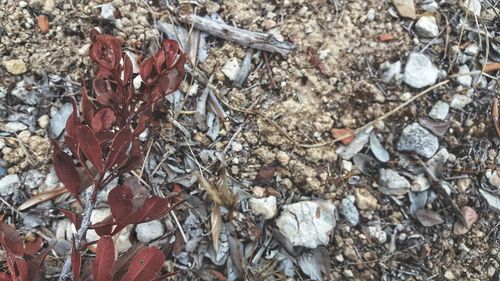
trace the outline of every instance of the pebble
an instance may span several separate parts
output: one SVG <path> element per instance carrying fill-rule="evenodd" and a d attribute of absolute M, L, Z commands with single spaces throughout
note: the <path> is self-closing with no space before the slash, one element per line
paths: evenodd
<path fill-rule="evenodd" d="M 222 68 L 222 70 L 221 70 L 225 76 L 226 75 L 232 82 L 235 79 L 238 73 L 240 68 L 238 60 L 236 58 L 232 58 L 226 62 Z"/>
<path fill-rule="evenodd" d="M 401 61 L 400 62 L 399 60 L 393 63 L 386 62 L 380 67 L 386 69 L 382 76 L 383 81 L 387 83 L 390 82 L 395 79 L 396 75 L 400 73 L 401 71 Z"/>
<path fill-rule="evenodd" d="M 500 189 L 500 176 L 498 172 L 496 171 L 494 171 L 494 172 L 490 174 L 488 180 L 489 184 L 498 189 Z M 486 175 L 487 177 L 489 176 L 487 175 Z"/>
<path fill-rule="evenodd" d="M 468 95 L 459 94 L 455 94 L 454 96 L 453 94 L 452 100 L 450 103 L 450 107 L 456 109 L 462 109 L 467 105 L 472 102 L 472 98 Z"/>
<path fill-rule="evenodd" d="M 472 82 L 472 76 L 469 74 L 467 73 L 470 73 L 469 67 L 466 65 L 460 65 L 459 67 L 458 74 L 461 75 L 456 78 L 456 79 L 459 84 L 465 87 L 470 87 Z"/>
<path fill-rule="evenodd" d="M 160 237 L 164 234 L 164 226 L 160 220 L 155 220 L 147 222 L 138 224 L 135 229 L 137 235 L 137 239 L 141 242 L 146 243 L 148 243 Z"/>
<path fill-rule="evenodd" d="M 3 130 L 7 132 L 14 133 L 20 131 L 26 130 L 28 128 L 24 123 L 20 122 L 10 122 L 6 124 L 5 123 Z"/>
<path fill-rule="evenodd" d="M 460 178 L 462 179 L 458 179 L 456 183 L 458 193 L 465 193 L 471 184 L 471 179 L 469 178 Z"/>
<path fill-rule="evenodd" d="M 440 120 L 444 121 L 448 115 L 450 106 L 449 104 L 443 101 L 440 100 L 436 102 L 432 108 L 429 113 L 429 117 L 434 118 L 432 119 Z"/>
<path fill-rule="evenodd" d="M 28 3 L 25 1 L 19 1 L 18 5 L 19 5 L 20 8 L 24 8 L 28 6 Z"/>
<path fill-rule="evenodd" d="M 349 269 L 345 269 L 343 273 L 344 277 L 349 278 L 353 278 L 354 276 L 353 272 L 351 272 L 353 271 Z"/>
<path fill-rule="evenodd" d="M 348 223 L 354 226 L 358 225 L 359 221 L 359 212 L 356 207 L 354 203 L 355 203 L 355 197 L 352 195 L 345 197 L 341 202 L 340 208 L 340 212 L 344 217 Z"/>
<path fill-rule="evenodd" d="M 100 15 L 103 19 L 108 20 L 115 20 L 115 16 L 114 15 L 115 11 L 115 7 L 111 4 L 110 3 L 106 3 L 98 6 L 101 10 Z"/>
<path fill-rule="evenodd" d="M 355 188 L 354 190 L 355 202 L 358 208 L 362 210 L 374 210 L 378 207 L 378 203 L 376 198 L 365 188 Z"/>
<path fill-rule="evenodd" d="M 369 235 L 373 238 L 379 243 L 385 243 L 387 240 L 387 235 L 380 227 L 380 226 L 375 225 L 377 226 L 368 226 L 367 229 Z"/>
<path fill-rule="evenodd" d="M 335 225 L 336 208 L 334 204 L 328 201 L 303 201 L 283 206 L 282 215 L 276 220 L 276 224 L 281 233 L 287 237 L 294 246 L 302 246 L 313 249 L 320 245 L 327 245 L 329 242 L 330 235 Z"/>
<path fill-rule="evenodd" d="M 350 172 L 352 170 L 353 164 L 351 161 L 346 160 L 342 160 L 341 163 L 341 169 L 345 171 Z"/>
<path fill-rule="evenodd" d="M 20 75 L 26 72 L 27 70 L 26 64 L 20 59 L 15 59 L 11 60 L 8 60 L 3 62 L 4 67 L 5 67 L 8 72 L 14 75 Z"/>
<path fill-rule="evenodd" d="M 242 144 L 238 142 L 232 142 L 231 147 L 232 151 L 236 152 L 240 152 L 243 148 Z"/>
<path fill-rule="evenodd" d="M 66 125 L 66 122 L 71 113 L 72 113 L 73 109 L 72 105 L 70 103 L 66 103 L 54 114 L 50 122 L 50 128 L 52 135 L 57 136 L 59 136 L 63 131 Z"/>
<path fill-rule="evenodd" d="M 413 19 L 416 17 L 416 12 L 415 5 L 413 0 L 393 0 L 393 2 L 400 16 L 405 17 L 407 17 Z"/>
<path fill-rule="evenodd" d="M 439 9 L 439 5 L 434 1 L 428 1 L 423 3 L 422 3 L 421 7 L 424 11 L 429 12 L 437 12 Z"/>
<path fill-rule="evenodd" d="M 46 129 L 48 127 L 50 120 L 49 116 L 46 114 L 41 116 L 40 116 L 38 120 L 37 119 L 38 125 L 41 127 L 39 128 Z"/>
<path fill-rule="evenodd" d="M 34 170 L 30 170 L 25 173 L 24 182 L 24 186 L 25 184 L 28 188 L 33 189 L 39 187 L 45 180 L 45 175 L 40 172 L 41 171 L 36 170 L 32 169 Z"/>
<path fill-rule="evenodd" d="M 16 97 L 23 103 L 30 105 L 36 105 L 39 103 L 40 99 L 40 95 L 35 91 L 28 91 L 27 88 L 34 81 L 30 81 L 20 80 L 22 81 L 18 82 L 12 91 L 12 95 Z"/>
<path fill-rule="evenodd" d="M 448 280 L 455 280 L 455 277 L 451 270 L 447 270 L 444 275 L 444 277 Z"/>
<path fill-rule="evenodd" d="M 276 215 L 277 211 L 277 201 L 275 196 L 268 196 L 270 197 L 258 198 L 251 198 L 249 201 L 251 207 L 254 214 L 259 215 L 260 215 L 265 219 L 270 219 L 272 218 Z"/>
<path fill-rule="evenodd" d="M 409 181 L 398 173 L 397 171 L 390 169 L 385 169 L 383 168 L 379 170 L 379 178 L 378 183 L 380 188 L 388 189 L 381 192 L 392 195 L 399 195 L 404 194 L 408 192 L 411 186 Z"/>
<path fill-rule="evenodd" d="M 482 7 L 481 6 L 481 1 L 479 0 L 467 0 L 469 1 L 464 1 L 464 5 L 466 9 L 470 12 L 469 15 L 469 16 L 473 16 L 475 15 L 479 17 L 480 16 Z M 472 14 L 472 15 L 470 14 L 471 12 Z"/>
<path fill-rule="evenodd" d="M 88 56 L 91 45 L 91 43 L 87 43 L 85 44 L 81 47 L 78 50 L 78 54 L 83 57 L 84 57 Z"/>
<path fill-rule="evenodd" d="M 416 122 L 404 128 L 401 136 L 397 144 L 398 151 L 402 151 L 413 152 L 419 155 L 427 158 L 431 158 L 435 154 L 439 147 L 438 138 L 420 125 Z"/>
<path fill-rule="evenodd" d="M 414 192 L 421 192 L 426 190 L 430 188 L 430 183 L 425 174 L 419 174 L 415 176 L 412 183 L 411 190 Z"/>
<path fill-rule="evenodd" d="M 405 67 L 404 74 L 404 82 L 408 85 L 412 87 L 417 89 L 432 85 L 435 83 L 438 77 L 438 68 L 434 66 L 430 59 L 426 55 L 418 53 L 411 53 L 409 56 L 408 61 Z"/>
<path fill-rule="evenodd" d="M 6 196 L 12 194 L 14 190 L 19 188 L 21 186 L 21 182 L 19 176 L 16 174 L 12 174 L 6 176 L 1 179 L 0 180 L 0 195 L 2 196 Z"/>
<path fill-rule="evenodd" d="M 415 27 L 416 32 L 420 37 L 429 38 L 433 38 L 439 35 L 439 31 L 438 27 L 436 23 L 436 19 L 432 16 L 423 16 L 416 22 Z"/>
<path fill-rule="evenodd" d="M 465 48 L 464 53 L 470 56 L 474 56 L 478 54 L 479 52 L 479 47 L 476 43 L 472 43 L 474 44 L 471 44 Z"/>

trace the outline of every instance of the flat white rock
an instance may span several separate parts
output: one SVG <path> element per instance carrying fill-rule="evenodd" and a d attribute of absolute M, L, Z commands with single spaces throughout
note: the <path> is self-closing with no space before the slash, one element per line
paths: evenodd
<path fill-rule="evenodd" d="M 440 100 L 436 102 L 432 108 L 429 113 L 429 117 L 430 117 L 434 119 L 444 121 L 448 115 L 449 111 L 449 104 L 443 101 Z"/>
<path fill-rule="evenodd" d="M 436 23 L 436 19 L 432 16 L 422 16 L 417 22 L 415 25 L 415 29 L 417 34 L 421 37 L 428 38 L 432 38 L 436 37 L 439 33 L 439 31 L 438 27 Z"/>
<path fill-rule="evenodd" d="M 289 239 L 294 246 L 303 246 L 309 248 L 315 248 L 321 245 L 327 245 L 329 242 L 329 237 L 335 226 L 336 221 L 335 218 L 336 208 L 334 204 L 328 201 L 304 201 L 284 206 L 281 216 L 276 220 L 276 224 L 281 233 Z"/>
<path fill-rule="evenodd" d="M 19 188 L 21 186 L 21 182 L 19 176 L 16 174 L 12 174 L 6 176 L 1 179 L 0 180 L 0 195 L 2 196 L 6 196 L 12 194 L 14 190 L 15 189 Z"/>
<path fill-rule="evenodd" d="M 238 73 L 240 68 L 238 60 L 236 58 L 232 58 L 226 62 L 222 68 L 221 72 L 222 71 L 232 82 L 235 79 Z"/>
<path fill-rule="evenodd" d="M 160 237 L 164 234 L 164 226 L 161 222 L 160 220 L 156 220 L 152 221 L 143 223 L 137 225 L 135 230 L 137 235 L 137 239 L 141 242 L 146 243 L 148 243 Z"/>
<path fill-rule="evenodd" d="M 258 215 L 262 215 L 265 219 L 270 219 L 274 217 L 276 215 L 277 211 L 277 201 L 275 196 L 268 196 L 270 197 L 258 198 L 251 198 L 249 201 L 251 207 L 254 214 Z"/>
<path fill-rule="evenodd" d="M 470 73 L 469 67 L 466 65 L 460 65 L 459 68 L 458 75 L 461 75 L 456 78 L 458 83 L 466 87 L 470 87 L 472 82 L 472 76 L 469 74 L 467 73 Z"/>
<path fill-rule="evenodd" d="M 426 55 L 418 53 L 410 53 L 404 72 L 404 82 L 408 85 L 412 87 L 417 89 L 432 85 L 435 83 L 438 77 L 438 67 L 434 66 L 430 59 Z"/>

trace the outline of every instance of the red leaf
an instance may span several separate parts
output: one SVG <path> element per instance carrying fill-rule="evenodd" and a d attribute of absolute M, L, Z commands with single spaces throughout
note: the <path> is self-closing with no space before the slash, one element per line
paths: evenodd
<path fill-rule="evenodd" d="M 59 208 L 59 209 L 70 221 L 72 223 L 75 225 L 76 229 L 79 229 L 82 221 L 82 216 L 81 214 L 77 214 L 74 212 L 65 209 Z"/>
<path fill-rule="evenodd" d="M 339 129 L 333 128 L 332 130 L 331 128 L 331 133 L 335 140 L 336 139 L 341 138 L 345 136 L 346 135 L 353 134 L 353 135 L 348 137 L 341 140 L 341 142 L 345 145 L 349 144 L 354 138 L 355 137 L 354 132 L 352 129 L 347 128 L 343 129 Z"/>
<path fill-rule="evenodd" d="M 142 158 L 142 153 L 140 141 L 138 139 L 134 139 L 132 142 L 132 147 L 130 153 L 126 156 L 129 158 L 125 158 L 126 162 L 123 166 L 121 166 L 119 170 L 119 174 L 123 174 L 128 172 L 132 170 L 138 166 L 141 162 L 143 157 Z"/>
<path fill-rule="evenodd" d="M 108 130 L 112 127 L 113 123 L 115 120 L 115 114 L 113 110 L 108 107 L 104 107 L 97 110 L 92 117 L 91 124 L 92 129 L 95 133 L 100 132 L 104 130 Z"/>
<path fill-rule="evenodd" d="M 163 265 L 165 258 L 164 254 L 159 250 L 155 247 L 149 247 L 140 251 L 133 259 L 126 274 L 120 281 L 137 281 L 152 280 L 160 271 Z"/>
<path fill-rule="evenodd" d="M 130 58 L 127 54 L 124 54 L 123 57 L 123 78 L 122 85 L 125 86 L 129 84 L 132 80 L 133 74 L 133 67 L 132 62 Z"/>
<path fill-rule="evenodd" d="M 76 250 L 75 239 L 72 239 L 72 243 L 71 262 L 73 274 L 73 277 L 74 281 L 78 281 L 80 277 L 82 261 L 82 257 L 80 251 Z"/>
<path fill-rule="evenodd" d="M 2 272 L 0 272 L 0 281 L 13 281 L 12 277 L 6 273 Z"/>
<path fill-rule="evenodd" d="M 43 240 L 41 237 L 37 237 L 34 241 L 30 242 L 24 244 L 24 250 L 25 254 L 30 256 L 34 255 L 42 249 L 43 245 Z"/>
<path fill-rule="evenodd" d="M 73 110 L 66 122 L 66 131 L 67 135 L 74 137 L 76 137 L 77 132 L 76 131 L 77 126 L 81 125 L 78 119 L 77 113 L 78 113 L 76 102 L 74 98 L 71 99 Z"/>
<path fill-rule="evenodd" d="M 158 76 L 158 74 L 154 68 L 154 58 L 151 57 L 143 61 L 140 67 L 139 72 L 141 78 L 147 86 L 153 84 L 156 80 Z"/>
<path fill-rule="evenodd" d="M 136 243 L 124 253 L 117 260 L 113 268 L 113 280 L 119 281 L 127 272 L 127 270 L 131 262 L 133 257 L 141 250 L 146 248 L 146 247 L 138 243 Z"/>
<path fill-rule="evenodd" d="M 109 106 L 115 106 L 117 99 L 118 101 L 118 97 L 116 93 L 116 84 L 108 79 L 104 78 L 95 78 L 93 82 L 93 88 L 97 96 L 97 100 L 102 104 Z"/>
<path fill-rule="evenodd" d="M 105 218 L 105 219 L 98 223 L 92 225 L 91 228 L 94 229 L 97 234 L 102 237 L 102 236 L 109 235 L 111 234 L 113 230 L 113 226 L 115 222 L 112 216 L 109 216 Z"/>
<path fill-rule="evenodd" d="M 122 54 L 121 46 L 121 42 L 116 38 L 112 36 L 103 34 L 94 34 L 92 40 L 93 42 L 89 53 L 91 58 L 101 66 L 107 69 L 112 70 L 116 68 L 119 64 Z"/>
<path fill-rule="evenodd" d="M 82 95 L 82 111 L 83 117 L 86 123 L 90 125 L 92 121 L 92 117 L 94 116 L 94 106 L 89 99 L 87 91 L 85 87 L 82 87 L 82 91 L 81 89 Z"/>
<path fill-rule="evenodd" d="M 132 201 L 134 196 L 130 187 L 126 186 L 119 186 L 111 190 L 108 195 L 108 200 L 113 218 L 118 222 L 124 222 L 130 217 L 133 212 L 133 203 Z"/>
<path fill-rule="evenodd" d="M 110 148 L 110 152 L 107 159 L 106 166 L 106 170 L 108 170 L 117 164 L 122 164 L 119 160 L 121 157 L 126 156 L 129 149 L 132 144 L 132 133 L 130 127 L 125 127 L 118 132 L 115 137 L 112 143 Z"/>
<path fill-rule="evenodd" d="M 10 252 L 18 256 L 23 256 L 24 254 L 24 250 L 22 240 L 18 233 L 16 232 L 15 228 L 9 225 L 2 222 L 0 222 L 0 245 L 8 252 Z"/>
<path fill-rule="evenodd" d="M 55 171 L 59 179 L 64 185 L 67 190 L 74 196 L 78 193 L 80 184 L 81 182 L 80 177 L 71 157 L 62 151 L 59 146 L 57 142 L 53 141 L 53 145 L 54 149 L 53 154 L 53 163 Z"/>
<path fill-rule="evenodd" d="M 96 256 L 93 265 L 93 281 L 112 281 L 112 270 L 115 259 L 115 248 L 113 240 L 110 236 L 104 236 L 100 238 L 97 244 L 96 252 Z"/>
<path fill-rule="evenodd" d="M 90 127 L 86 125 L 78 127 L 78 139 L 79 147 L 85 157 L 101 172 L 103 171 L 102 155 L 102 151 L 100 147 L 99 142 L 94 133 Z"/>

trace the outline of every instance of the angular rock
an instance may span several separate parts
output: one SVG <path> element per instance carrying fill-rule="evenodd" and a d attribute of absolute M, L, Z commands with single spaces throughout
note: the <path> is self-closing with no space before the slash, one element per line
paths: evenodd
<path fill-rule="evenodd" d="M 343 215 L 347 222 L 353 226 L 354 226 L 358 225 L 359 221 L 359 212 L 354 203 L 355 201 L 355 197 L 351 195 L 344 198 L 341 202 L 340 209 L 340 213 Z"/>
<path fill-rule="evenodd" d="M 383 168 L 379 170 L 379 178 L 378 182 L 381 192 L 388 195 L 400 195 L 405 194 L 409 191 L 411 186 L 409 181 L 397 172 L 391 169 L 385 169 Z"/>
<path fill-rule="evenodd" d="M 26 72 L 27 70 L 27 68 L 23 60 L 19 59 L 14 59 L 12 60 L 8 60 L 3 62 L 4 67 L 5 67 L 8 72 L 14 75 L 20 75 Z"/>
<path fill-rule="evenodd" d="M 412 0 L 393 0 L 393 2 L 400 16 L 405 17 L 407 17 L 413 19 L 416 17 L 416 13 L 414 1 Z"/>
<path fill-rule="evenodd" d="M 431 12 L 437 12 L 439 9 L 439 5 L 434 1 L 425 1 L 427 2 L 422 3 L 421 7 L 424 11 Z"/>
<path fill-rule="evenodd" d="M 164 234 L 164 226 L 160 220 L 155 220 L 147 222 L 138 224 L 135 229 L 137 235 L 137 239 L 141 242 L 146 243 L 148 243 L 160 237 Z"/>
<path fill-rule="evenodd" d="M 479 0 L 466 0 L 468 1 L 463 1 L 463 4 L 464 6 L 468 11 L 469 16 L 474 16 L 474 15 L 479 17 L 481 13 L 482 6 L 481 5 L 481 1 Z"/>
<path fill-rule="evenodd" d="M 438 138 L 420 125 L 416 122 L 404 128 L 401 136 L 397 144 L 398 151 L 414 152 L 419 155 L 427 158 L 431 158 L 435 154 L 439 147 Z"/>
<path fill-rule="evenodd" d="M 238 60 L 236 58 L 232 58 L 226 62 L 222 68 L 221 72 L 222 71 L 232 82 L 235 79 L 238 73 L 240 68 Z"/>
<path fill-rule="evenodd" d="M 294 246 L 303 246 L 309 248 L 315 248 L 321 245 L 327 245 L 329 242 L 329 237 L 335 226 L 335 215 L 336 209 L 335 205 L 328 201 L 303 201 L 283 206 L 283 211 L 280 217 L 276 220 L 276 224 L 281 233 L 289 239 Z"/>
<path fill-rule="evenodd" d="M 251 207 L 253 212 L 257 215 L 260 215 L 266 219 L 270 219 L 274 217 L 276 215 L 277 211 L 277 201 L 275 196 L 268 196 L 270 197 L 258 198 L 251 198 L 249 201 Z"/>
<path fill-rule="evenodd" d="M 378 203 L 376 198 L 365 188 L 355 188 L 354 191 L 355 198 L 355 202 L 358 208 L 362 210 L 374 210 L 378 208 Z"/>
<path fill-rule="evenodd" d="M 396 75 L 400 73 L 401 71 L 401 61 L 398 60 L 397 62 L 391 63 L 388 62 L 384 64 L 383 69 L 384 67 L 385 71 L 382 75 L 382 77 L 383 81 L 387 83 L 390 82 L 395 79 Z"/>
<path fill-rule="evenodd" d="M 417 34 L 421 37 L 426 38 L 433 38 L 439 35 L 439 31 L 438 27 L 436 23 L 436 19 L 432 16 L 422 16 L 420 18 L 415 25 L 415 29 Z"/>
<path fill-rule="evenodd" d="M 16 174 L 12 174 L 6 176 L 1 179 L 0 180 L 0 195 L 2 196 L 6 196 L 12 194 L 14 190 L 19 188 L 21 186 L 21 182 L 19 176 Z"/>
<path fill-rule="evenodd" d="M 438 120 L 444 121 L 446 118 L 449 112 L 449 108 L 450 108 L 449 104 L 443 101 L 439 100 L 434 105 L 428 115 L 432 118 Z"/>
<path fill-rule="evenodd" d="M 453 95 L 452 100 L 450 103 L 450 107 L 456 109 L 462 109 L 467 105 L 472 102 L 472 98 L 468 95 L 458 94 Z"/>
<path fill-rule="evenodd" d="M 412 87 L 417 89 L 432 85 L 435 83 L 438 77 L 438 67 L 434 66 L 430 59 L 426 55 L 418 53 L 411 53 L 409 56 L 408 61 L 405 67 L 404 74 L 404 82 L 408 85 Z"/>
<path fill-rule="evenodd" d="M 465 87 L 470 87 L 472 82 L 472 76 L 469 74 L 467 73 L 470 73 L 469 67 L 466 65 L 460 65 L 459 68 L 458 74 L 461 75 L 456 78 L 456 79 L 459 84 Z"/>
<path fill-rule="evenodd" d="M 5 123 L 3 130 L 7 132 L 13 133 L 25 130 L 29 127 L 28 126 L 21 122 L 10 122 L 6 124 Z"/>
<path fill-rule="evenodd" d="M 63 131 L 66 125 L 66 122 L 68 118 L 73 111 L 73 107 L 70 103 L 66 103 L 54 114 L 50 122 L 50 127 L 51 133 L 55 136 L 59 136 Z"/>

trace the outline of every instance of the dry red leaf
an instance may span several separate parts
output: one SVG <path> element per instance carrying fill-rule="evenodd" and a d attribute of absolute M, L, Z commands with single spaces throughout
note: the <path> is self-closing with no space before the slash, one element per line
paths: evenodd
<path fill-rule="evenodd" d="M 141 250 L 137 254 L 132 260 L 129 267 L 128 271 L 120 281 L 134 281 L 153 280 L 160 271 L 163 265 L 165 259 L 165 255 L 159 250 L 155 247 L 149 247 Z"/>
<path fill-rule="evenodd" d="M 99 239 L 97 245 L 96 252 L 96 256 L 94 260 L 93 267 L 93 281 L 112 281 L 113 278 L 112 273 L 112 269 L 115 259 L 115 248 L 113 240 L 110 236 L 104 236 Z"/>
<path fill-rule="evenodd" d="M 37 24 L 42 34 L 43 33 L 47 33 L 49 30 L 49 21 L 47 16 L 45 15 L 39 15 L 37 19 Z"/>
<path fill-rule="evenodd" d="M 67 190 L 74 196 L 78 194 L 81 181 L 80 176 L 75 166 L 71 157 L 62 151 L 58 144 L 55 142 L 53 142 L 54 151 L 53 154 L 53 163 L 56 174 Z"/>
<path fill-rule="evenodd" d="M 72 239 L 72 243 L 71 262 L 72 266 L 73 276 L 74 281 L 78 281 L 80 278 L 81 269 L 82 261 L 82 256 L 80 252 L 76 249 L 75 240 L 76 239 Z"/>
<path fill-rule="evenodd" d="M 332 130 L 331 128 L 331 133 L 334 139 L 340 139 L 342 138 L 341 142 L 345 145 L 349 144 L 354 138 L 355 137 L 354 132 L 353 130 L 348 128 L 340 129 L 333 128 Z"/>
<path fill-rule="evenodd" d="M 77 137 L 79 148 L 83 154 L 94 166 L 99 172 L 103 172 L 103 162 L 102 151 L 99 142 L 91 128 L 88 125 L 78 126 L 77 133 Z"/>
<path fill-rule="evenodd" d="M 390 34 L 381 34 L 378 36 L 378 40 L 381 42 L 385 42 L 392 41 L 394 38 L 394 36 Z"/>

